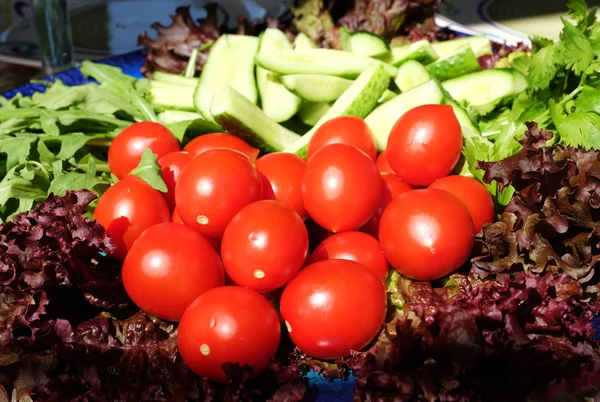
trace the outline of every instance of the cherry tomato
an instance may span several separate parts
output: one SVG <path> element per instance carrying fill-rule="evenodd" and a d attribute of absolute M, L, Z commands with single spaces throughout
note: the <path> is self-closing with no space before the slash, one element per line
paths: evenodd
<path fill-rule="evenodd" d="M 259 172 L 263 174 L 269 185 L 263 185 L 265 199 L 275 199 L 289 206 L 297 212 L 303 220 L 309 216 L 304 207 L 301 190 L 302 178 L 306 163 L 304 159 L 294 154 L 280 152 L 282 153 L 271 153 L 259 158 L 256 162 L 256 166 Z"/>
<path fill-rule="evenodd" d="M 169 209 L 161 193 L 136 176 L 127 176 L 126 178 L 118 182 L 106 191 L 99 200 L 94 213 L 94 217 L 105 230 L 117 247 L 114 256 L 118 258 L 123 259 L 137 238 L 148 228 L 157 224 L 170 221 Z"/>
<path fill-rule="evenodd" d="M 311 217 L 321 226 L 333 232 L 351 231 L 356 230 L 366 223 L 374 214 L 381 200 L 382 190 L 381 178 L 374 161 L 369 158 L 364 152 L 345 144 L 332 144 L 321 149 L 310 158 L 305 169 L 302 185 L 302 193 L 305 207 Z"/>
<path fill-rule="evenodd" d="M 390 173 L 395 174 L 391 167 L 387 158 L 387 153 L 385 150 L 380 153 L 378 157 L 377 156 L 376 164 L 380 173 Z"/>
<path fill-rule="evenodd" d="M 386 290 L 379 278 L 371 271 L 357 262 L 345 260 L 326 260 L 311 265 L 300 271 L 284 289 L 280 303 L 281 314 L 286 323 L 290 337 L 296 346 L 305 353 L 320 359 L 334 359 L 348 356 L 352 350 L 360 350 L 367 346 L 379 333 L 386 315 Z"/>
<path fill-rule="evenodd" d="M 202 235 L 183 225 L 172 223 L 164 223 L 150 227 L 135 242 L 124 261 L 122 271 L 123 283 L 128 295 L 136 305 L 149 314 L 170 321 L 178 321 L 189 304 L 206 291 L 219 286 L 223 286 L 225 280 L 223 267 L 220 259 L 212 246 Z"/>
<path fill-rule="evenodd" d="M 383 182 L 383 191 L 381 201 L 379 206 L 375 213 L 371 218 L 360 230 L 376 238 L 379 236 L 379 227 L 381 216 L 386 207 L 392 202 L 391 201 L 401 194 L 412 190 L 412 187 L 407 184 L 393 174 L 387 173 L 382 173 L 381 175 Z"/>
<path fill-rule="evenodd" d="M 427 186 L 436 180 L 450 174 L 460 157 L 462 145 L 462 134 L 460 125 L 451 105 L 423 105 L 410 110 L 399 119 L 392 129 L 387 143 L 387 157 L 390 165 L 396 175 L 409 184 L 415 186 Z"/>
<path fill-rule="evenodd" d="M 454 195 L 462 201 L 469 211 L 474 223 L 476 234 L 480 231 L 483 225 L 494 221 L 495 213 L 494 201 L 491 195 L 483 184 L 474 178 L 457 175 L 453 175 L 438 180 L 430 185 L 429 188 L 446 191 Z"/>
<path fill-rule="evenodd" d="M 237 136 L 225 133 L 214 133 L 210 134 L 205 134 L 196 138 L 191 141 L 184 147 L 184 151 L 188 152 L 194 155 L 198 155 L 204 152 L 212 149 L 223 148 L 236 150 L 241 152 L 248 156 L 253 162 L 256 160 L 260 152 L 259 150 L 251 146 Z"/>
<path fill-rule="evenodd" d="M 178 212 L 177 209 L 174 209 L 174 210 L 171 217 L 171 221 L 172 223 L 176 223 L 184 225 L 184 224 L 180 217 Z"/>
<path fill-rule="evenodd" d="M 416 280 L 434 280 L 446 276 L 461 266 L 469 257 L 474 240 L 474 228 L 472 219 L 466 206 L 455 196 L 445 191 L 430 189 L 420 189 L 402 194 L 387 207 L 382 216 L 380 224 L 380 243 L 386 257 L 392 266 L 403 275 Z"/>
<path fill-rule="evenodd" d="M 377 239 L 365 233 L 359 232 L 345 232 L 332 235 L 322 242 L 313 252 L 310 258 L 310 264 L 325 260 L 339 259 L 355 261 L 363 265 L 372 271 L 381 281 L 385 281 L 388 276 L 388 263 Z"/>
<path fill-rule="evenodd" d="M 267 292 L 272 291 L 286 284 L 300 269 L 304 265 L 308 252 L 308 234 L 303 221 L 293 209 L 284 204 L 277 201 L 266 200 L 253 203 L 245 207 L 232 219 L 224 233 L 221 247 L 223 262 L 228 275 L 236 284 L 260 292 Z"/>
<path fill-rule="evenodd" d="M 363 119 L 353 116 L 342 116 L 330 120 L 319 127 L 309 142 L 307 150 L 307 159 L 309 159 L 319 150 L 328 145 L 339 143 L 355 147 L 366 153 L 372 160 L 376 159 L 377 153 L 372 132 Z"/>
<path fill-rule="evenodd" d="M 178 141 L 169 129 L 161 124 L 147 121 L 141 121 L 133 124 L 126 128 L 117 135 L 112 142 L 109 148 L 108 155 L 108 162 L 110 170 L 118 179 L 122 179 L 138 166 L 144 151 L 149 148 L 159 158 L 171 152 L 175 152 L 180 150 L 180 146 Z"/>
<path fill-rule="evenodd" d="M 220 239 L 230 221 L 242 208 L 251 203 L 262 199 L 263 192 L 261 177 L 253 162 L 241 152 L 229 149 L 213 149 L 196 156 L 183 170 L 176 185 L 175 194 L 177 208 L 182 221 L 188 226 L 209 237 Z"/>
<path fill-rule="evenodd" d="M 168 192 L 163 194 L 171 211 L 175 206 L 175 201 L 174 197 L 175 185 L 183 168 L 193 159 L 193 155 L 187 152 L 177 151 L 179 152 L 172 152 L 165 155 L 158 160 L 158 163 L 161 168 L 162 173 L 162 177 L 167 187 Z"/>
<path fill-rule="evenodd" d="M 281 335 L 280 321 L 276 311 L 264 297 L 254 291 L 240 287 L 226 286 L 210 290 L 199 297 L 187 308 L 180 322 L 178 330 L 178 350 L 186 365 L 198 375 L 219 382 L 227 382 L 227 377 L 222 367 L 225 363 L 235 363 L 252 366 L 256 375 L 265 370 L 278 349 Z"/>

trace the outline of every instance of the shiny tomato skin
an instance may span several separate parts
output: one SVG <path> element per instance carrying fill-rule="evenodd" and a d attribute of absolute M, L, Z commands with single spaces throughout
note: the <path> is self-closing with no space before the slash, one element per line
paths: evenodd
<path fill-rule="evenodd" d="M 303 177 L 302 190 L 304 205 L 308 213 L 320 226 L 335 233 L 339 232 L 356 230 L 366 223 L 374 214 L 380 202 L 383 189 L 380 176 L 374 161 L 363 152 L 353 147 L 343 144 L 332 144 L 326 146 L 318 151 L 308 160 Z"/>
<path fill-rule="evenodd" d="M 175 198 L 174 193 L 175 189 L 175 185 L 183 168 L 193 159 L 193 155 L 187 152 L 180 151 L 176 152 L 172 152 L 165 155 L 158 159 L 158 163 L 161 168 L 162 177 L 168 189 L 167 193 L 162 193 L 169 206 L 170 210 L 174 210 L 175 206 Z"/>
<path fill-rule="evenodd" d="M 254 368 L 254 374 L 258 374 L 265 370 L 278 349 L 281 333 L 280 320 L 277 313 L 265 297 L 251 290 L 230 285 L 210 290 L 199 297 L 187 308 L 180 322 L 178 330 L 178 350 L 183 360 L 190 369 L 198 375 L 214 381 L 223 383 L 227 381 L 227 377 L 221 366 L 226 363 L 238 363 L 242 366 L 246 364 Z"/>
<path fill-rule="evenodd" d="M 100 198 L 94 212 L 94 217 L 105 230 L 117 247 L 114 256 L 119 259 L 123 259 L 136 240 L 145 230 L 154 225 L 170 221 L 169 209 L 161 193 L 136 176 L 127 176 L 126 178 L 116 183 L 103 194 Z"/>
<path fill-rule="evenodd" d="M 242 208 L 251 203 L 262 199 L 263 195 L 262 180 L 253 162 L 245 155 L 239 151 L 228 149 L 214 149 L 202 153 L 189 162 L 183 170 L 176 185 L 175 194 L 176 205 L 182 221 L 188 226 L 208 237 L 220 239 L 230 221 Z"/>
<path fill-rule="evenodd" d="M 212 133 L 202 135 L 192 140 L 184 147 L 184 151 L 188 152 L 194 155 L 198 155 L 209 150 L 220 148 L 231 149 L 239 151 L 245 154 L 248 158 L 254 162 L 257 158 L 260 152 L 259 150 L 251 146 L 243 140 L 235 135 L 224 133 Z"/>
<path fill-rule="evenodd" d="M 280 152 L 274 152 L 261 157 L 256 161 L 256 166 L 260 173 L 265 176 L 266 184 L 263 180 L 264 199 L 274 199 L 283 203 L 291 207 L 299 214 L 302 219 L 306 219 L 308 215 L 304 206 L 301 189 L 302 179 L 306 164 L 305 160 L 295 154 Z"/>
<path fill-rule="evenodd" d="M 147 121 L 134 123 L 126 128 L 117 135 L 112 142 L 109 148 L 108 155 L 108 162 L 110 170 L 118 179 L 122 179 L 138 166 L 144 151 L 149 148 L 159 158 L 171 152 L 175 152 L 180 150 L 180 144 L 171 131 L 163 125 L 158 123 Z"/>
<path fill-rule="evenodd" d="M 387 298 L 385 287 L 378 277 L 367 268 L 357 262 L 345 260 L 325 260 L 308 266 L 301 270 L 284 289 L 280 302 L 281 317 L 285 320 L 291 340 L 303 352 L 320 359 L 334 359 L 348 356 L 352 350 L 361 350 L 377 336 L 385 319 Z"/>
<path fill-rule="evenodd" d="M 281 287 L 291 280 L 304 264 L 308 253 L 308 233 L 303 221 L 297 213 L 290 207 L 278 201 L 264 200 L 249 205 L 242 209 L 230 222 L 223 236 L 221 250 L 224 266 L 228 275 L 236 284 L 262 293 L 272 291 Z"/>
<path fill-rule="evenodd" d="M 460 157 L 463 140 L 461 128 L 451 105 L 423 105 L 410 110 L 401 117 L 392 128 L 387 145 L 387 156 L 390 166 L 397 176 L 412 186 L 427 186 L 436 180 L 450 174 Z"/>
<path fill-rule="evenodd" d="M 363 232 L 367 233 L 376 238 L 379 236 L 379 225 L 382 214 L 391 201 L 401 194 L 412 190 L 412 187 L 393 174 L 389 173 L 382 173 L 381 175 L 383 183 L 383 191 L 380 204 L 375 213 L 371 218 L 360 230 Z"/>
<path fill-rule="evenodd" d="M 387 153 L 384 149 L 379 155 L 376 160 L 376 164 L 378 169 L 382 174 L 384 173 L 388 173 L 395 174 L 391 167 L 387 158 Z"/>
<path fill-rule="evenodd" d="M 343 232 L 331 236 L 324 240 L 313 252 L 310 258 L 309 264 L 313 264 L 320 261 L 336 259 L 349 260 L 359 263 L 366 267 L 370 270 L 383 282 L 388 278 L 388 263 L 377 239 L 365 233 L 359 232 Z"/>
<path fill-rule="evenodd" d="M 135 242 L 124 261 L 122 271 L 123 283 L 128 295 L 136 305 L 149 314 L 170 321 L 179 321 L 187 306 L 203 293 L 213 288 L 224 285 L 225 279 L 222 263 L 213 247 L 202 235 L 183 225 L 172 223 L 165 223 L 151 226 Z"/>
<path fill-rule="evenodd" d="M 309 142 L 307 150 L 307 159 L 309 159 L 319 150 L 328 145 L 339 143 L 355 147 L 366 153 L 372 160 L 376 159 L 377 153 L 374 138 L 372 132 L 363 119 L 359 117 L 351 116 L 342 116 L 332 119 L 326 122 L 318 128 Z"/>
<path fill-rule="evenodd" d="M 426 189 L 418 189 L 401 195 L 389 204 L 381 218 L 379 239 L 385 256 L 392 266 L 400 273 L 412 279 L 426 281 L 439 279 L 451 273 L 461 266 L 469 257 L 474 241 L 474 228 L 472 219 L 466 206 L 455 196 L 442 190 Z"/>
<path fill-rule="evenodd" d="M 476 234 L 480 231 L 483 225 L 494 221 L 495 215 L 495 208 L 492 196 L 483 184 L 474 178 L 457 175 L 451 175 L 438 180 L 430 185 L 429 188 L 446 191 L 454 195 L 464 203 L 470 213 L 474 223 Z"/>

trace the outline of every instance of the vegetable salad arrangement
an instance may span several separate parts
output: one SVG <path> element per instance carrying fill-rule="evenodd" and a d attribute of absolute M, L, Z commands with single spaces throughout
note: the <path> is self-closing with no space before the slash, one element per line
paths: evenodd
<path fill-rule="evenodd" d="M 499 400 L 564 400 L 564 394 L 596 398 L 600 357 L 593 320 L 598 314 L 598 203 L 600 158 L 593 133 L 597 22 L 583 1 L 571 0 L 559 43 L 534 38 L 534 48 L 495 48 L 485 36 L 436 41 L 408 26 L 385 27 L 385 32 L 349 23 L 361 7 L 342 18 L 314 0 L 295 10 L 294 30 L 272 24 L 256 36 L 219 32 L 210 18 L 194 32 L 200 39 L 181 68 L 182 55 L 153 49 L 144 68 L 154 68 L 152 79 L 136 80 L 107 65 L 84 62 L 80 71 L 99 82 L 73 87 L 53 82 L 44 93 L 4 100 L 0 114 L 0 152 L 5 154 L 0 190 L 0 328 L 0 396 L 21 401 L 76 401 L 313 400 L 317 393 L 305 377 L 312 369 L 328 379 L 354 379 L 356 400 Z M 157 71 L 167 59 L 183 71 Z M 392 38 L 399 32 L 410 35 L 410 45 Z"/>

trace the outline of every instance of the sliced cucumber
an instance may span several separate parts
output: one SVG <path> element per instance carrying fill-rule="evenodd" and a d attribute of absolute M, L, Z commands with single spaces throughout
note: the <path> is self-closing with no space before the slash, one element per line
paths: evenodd
<path fill-rule="evenodd" d="M 378 104 L 381 104 L 386 102 L 398 96 L 398 94 L 391 90 L 387 89 L 382 95 L 378 101 Z"/>
<path fill-rule="evenodd" d="M 381 37 L 373 33 L 366 31 L 358 31 L 351 34 L 349 40 L 349 51 L 355 54 L 365 56 L 381 59 L 386 58 L 390 56 L 390 48 L 387 42 Z"/>
<path fill-rule="evenodd" d="M 312 129 L 293 144 L 287 147 L 284 151 L 297 154 L 303 157 L 306 157 L 306 149 L 310 140 L 318 128 L 327 121 L 333 118 L 346 115 L 361 117 L 366 116 L 376 105 L 378 100 L 388 87 L 390 79 L 383 63 L 378 63 L 364 71 L 331 107 L 314 126 Z"/>
<path fill-rule="evenodd" d="M 469 46 L 466 46 L 442 58 L 440 58 L 426 67 L 431 76 L 441 81 L 444 81 L 482 69 L 481 68 L 474 52 Z"/>
<path fill-rule="evenodd" d="M 158 114 L 158 118 L 160 123 L 167 125 L 173 124 L 186 121 L 193 121 L 188 128 L 189 131 L 195 133 L 205 133 L 218 132 L 222 131 L 222 127 L 215 123 L 204 119 L 199 113 L 179 110 L 166 110 Z"/>
<path fill-rule="evenodd" d="M 318 122 L 330 109 L 333 103 L 324 103 L 308 102 L 304 102 L 297 115 L 300 120 L 306 125 L 311 127 L 315 126 Z"/>
<path fill-rule="evenodd" d="M 210 111 L 213 96 L 227 86 L 231 86 L 245 97 L 252 103 L 257 104 L 258 98 L 254 68 L 254 58 L 258 49 L 259 41 L 257 37 L 240 35 L 224 34 L 218 38 L 211 48 L 206 62 L 200 75 L 199 82 L 194 95 L 194 102 L 197 109 L 207 120 L 214 121 Z"/>
<path fill-rule="evenodd" d="M 409 110 L 415 107 L 426 104 L 440 104 L 444 99 L 442 91 L 438 83 L 434 79 L 427 82 L 397 96 L 391 100 L 379 106 L 366 116 L 365 121 L 372 131 L 375 139 L 378 150 L 383 150 L 386 148 L 389 135 L 392 128 L 401 116 Z"/>
<path fill-rule="evenodd" d="M 226 131 L 243 139 L 250 144 L 260 149 L 264 152 L 274 152 L 281 151 L 285 148 L 293 144 L 301 138 L 298 134 L 294 133 L 280 125 L 268 117 L 261 109 L 232 87 L 228 86 L 219 91 L 213 98 L 211 109 L 212 115 L 215 121 L 223 127 Z"/>
<path fill-rule="evenodd" d="M 465 46 L 471 47 L 476 57 L 481 57 L 481 56 L 493 53 L 491 43 L 488 37 L 484 35 L 473 36 L 455 39 L 447 41 L 433 43 L 432 46 L 435 52 L 441 57 L 445 57 Z"/>
<path fill-rule="evenodd" d="M 301 98 L 313 102 L 332 102 L 339 98 L 344 91 L 349 88 L 353 81 L 348 79 L 328 75 L 306 74 L 297 74 L 293 75 L 282 76 L 281 80 L 283 84 L 287 89 Z"/>
<path fill-rule="evenodd" d="M 391 55 L 387 62 L 395 66 L 399 66 L 409 60 L 415 60 L 424 64 L 428 64 L 438 59 L 438 55 L 434 50 L 430 42 L 426 40 L 422 40 L 403 46 L 391 48 Z"/>
<path fill-rule="evenodd" d="M 256 55 L 255 60 L 257 65 L 282 75 L 303 74 L 322 74 L 342 77 L 347 78 L 356 78 L 364 71 L 376 64 L 383 63 L 373 58 L 362 56 L 339 50 L 321 48 L 319 49 L 288 51 L 279 53 L 263 53 Z M 386 63 L 382 64 L 389 77 L 395 77 L 397 73 L 397 68 Z"/>
<path fill-rule="evenodd" d="M 156 106 L 167 108 L 188 110 L 195 111 L 194 98 L 195 88 L 190 86 L 185 86 L 153 80 L 149 80 L 150 94 L 150 101 Z"/>
<path fill-rule="evenodd" d="M 187 86 L 193 87 L 195 89 L 198 84 L 198 78 L 188 78 L 181 75 L 173 74 L 159 71 L 155 71 L 152 75 L 152 80 L 155 81 L 167 83 L 176 85 Z"/>
<path fill-rule="evenodd" d="M 317 48 L 317 45 L 305 34 L 301 32 L 296 37 L 294 41 L 293 46 L 295 50 L 302 50 L 313 49 Z"/>
<path fill-rule="evenodd" d="M 413 60 L 409 60 L 402 64 L 399 68 L 398 74 L 395 80 L 394 80 L 401 92 L 405 92 L 428 81 L 432 78 L 426 68 L 420 62 Z"/>
<path fill-rule="evenodd" d="M 463 132 L 463 136 L 468 137 L 475 135 L 481 135 L 481 131 L 477 125 L 470 116 L 466 110 L 462 107 L 454 100 L 450 98 L 445 98 L 444 103 L 452 106 L 456 117 L 460 124 Z"/>
<path fill-rule="evenodd" d="M 290 92 L 281 82 L 279 75 L 273 72 L 256 66 L 256 76 L 262 109 L 267 116 L 277 122 L 283 122 L 288 120 L 294 116 L 298 111 L 301 105 L 302 101 L 299 97 Z M 280 30 L 276 28 L 267 28 L 262 35 L 260 41 L 259 53 L 266 52 L 276 52 L 288 50 L 292 50 L 292 45 L 285 34 Z"/>
<path fill-rule="evenodd" d="M 468 104 L 476 106 L 495 102 L 507 97 L 513 96 L 525 90 L 528 86 L 526 78 L 516 70 L 512 69 L 488 69 L 462 76 L 442 83 L 443 88 L 447 91 L 452 98 L 459 102 L 466 101 Z"/>

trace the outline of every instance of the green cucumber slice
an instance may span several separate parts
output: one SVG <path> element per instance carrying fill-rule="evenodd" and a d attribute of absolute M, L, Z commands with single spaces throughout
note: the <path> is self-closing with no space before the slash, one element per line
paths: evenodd
<path fill-rule="evenodd" d="M 195 109 L 194 100 L 195 88 L 190 86 L 185 86 L 153 80 L 149 80 L 150 100 L 154 106 L 157 106 L 172 109 L 178 109 L 194 111 Z"/>
<path fill-rule="evenodd" d="M 293 75 L 282 76 L 281 80 L 284 86 L 290 91 L 301 98 L 313 102 L 332 102 L 339 98 L 345 90 L 349 88 L 353 81 L 348 79 L 333 76 L 316 74 L 297 74 Z"/>
<path fill-rule="evenodd" d="M 257 84 L 260 96 L 261 107 L 267 116 L 277 122 L 283 122 L 288 120 L 294 116 L 298 111 L 302 102 L 300 98 L 289 91 L 281 82 L 279 75 L 270 71 L 257 66 L 256 71 Z M 287 50 L 292 50 L 292 45 L 285 34 L 280 30 L 276 28 L 267 28 L 262 35 L 260 41 L 259 53 L 264 52 L 277 52 Z"/>
<path fill-rule="evenodd" d="M 390 48 L 387 42 L 381 37 L 371 32 L 361 30 L 350 34 L 349 41 L 349 51 L 355 54 L 375 58 L 382 59 L 390 56 Z"/>
<path fill-rule="evenodd" d="M 491 43 L 488 37 L 484 35 L 477 36 L 474 36 L 459 38 L 447 41 L 440 42 L 436 42 L 432 44 L 433 49 L 441 58 L 446 57 L 465 46 L 471 47 L 476 57 L 479 57 L 493 53 Z"/>
<path fill-rule="evenodd" d="M 279 53 L 265 53 L 257 54 L 255 58 L 256 64 L 264 68 L 275 72 L 282 75 L 303 74 L 322 74 L 335 76 L 352 79 L 358 77 L 361 73 L 374 65 L 382 62 L 375 59 L 339 50 L 319 48 L 319 49 L 287 51 Z M 382 64 L 389 77 L 395 77 L 397 74 L 397 68 L 386 63 Z"/>
<path fill-rule="evenodd" d="M 318 122 L 330 109 L 333 103 L 323 103 L 309 102 L 304 102 L 297 115 L 300 120 L 306 125 L 311 127 L 315 126 Z"/>
<path fill-rule="evenodd" d="M 162 82 L 176 85 L 189 86 L 195 89 L 198 84 L 198 78 L 188 78 L 181 75 L 173 74 L 159 71 L 155 71 L 152 75 L 152 81 Z"/>
<path fill-rule="evenodd" d="M 195 133 L 204 133 L 219 132 L 223 130 L 218 124 L 205 120 L 199 113 L 179 110 L 166 110 L 158 114 L 159 122 L 165 125 L 173 124 L 185 121 L 192 121 L 191 125 L 188 128 L 189 131 Z"/>
<path fill-rule="evenodd" d="M 506 69 L 489 69 L 476 72 L 452 79 L 442 83 L 442 87 L 447 91 L 452 98 L 459 102 L 466 102 L 470 105 L 477 106 L 495 102 L 505 98 L 519 94 L 527 88 L 528 84 L 525 76 L 516 70 L 508 68 Z"/>
<path fill-rule="evenodd" d="M 405 92 L 428 81 L 432 78 L 426 68 L 420 63 L 414 60 L 410 60 L 399 66 L 398 74 L 395 80 L 394 80 L 401 92 Z"/>
<path fill-rule="evenodd" d="M 294 133 L 280 125 L 268 117 L 261 109 L 232 87 L 228 86 L 219 91 L 213 98 L 211 109 L 212 116 L 216 122 L 228 132 L 241 138 L 253 146 L 265 152 L 278 152 L 293 144 L 301 138 L 298 134 Z"/>
<path fill-rule="evenodd" d="M 476 56 L 471 47 L 465 46 L 450 54 L 433 62 L 426 67 L 431 76 L 440 81 L 444 81 L 482 69 L 481 68 Z"/>
<path fill-rule="evenodd" d="M 295 50 L 302 50 L 313 49 L 317 48 L 317 45 L 305 34 L 301 32 L 296 37 L 294 41 L 293 46 Z"/>
<path fill-rule="evenodd" d="M 431 80 L 399 95 L 387 102 L 379 106 L 366 116 L 365 121 L 373 133 L 376 143 L 377 148 L 380 152 L 386 148 L 389 135 L 392 128 L 402 115 L 412 108 L 426 104 L 440 104 L 444 99 L 442 91 L 438 83 L 434 80 Z"/>
<path fill-rule="evenodd" d="M 258 96 L 254 71 L 254 58 L 260 45 L 258 37 L 240 35 L 224 34 L 218 38 L 211 48 L 206 62 L 201 73 L 194 97 L 194 102 L 197 109 L 207 120 L 214 121 L 210 111 L 213 96 L 227 86 L 231 86 L 245 97 L 252 103 L 257 104 Z"/>
<path fill-rule="evenodd" d="M 303 157 L 306 157 L 306 149 L 310 140 L 318 128 L 327 121 L 333 118 L 346 115 L 361 117 L 366 116 L 376 105 L 378 100 L 388 87 L 390 80 L 389 76 L 383 64 L 379 62 L 362 73 L 342 95 L 334 103 L 330 108 L 313 127 L 313 128 L 293 144 L 285 148 L 285 152 L 295 153 Z"/>
<path fill-rule="evenodd" d="M 424 64 L 428 64 L 438 59 L 438 55 L 434 50 L 430 42 L 426 40 L 419 40 L 408 45 L 391 48 L 391 55 L 387 62 L 394 66 L 398 66 L 410 60 L 418 61 Z"/>
<path fill-rule="evenodd" d="M 398 96 L 398 94 L 391 90 L 387 89 L 382 95 L 378 101 L 378 104 L 381 104 L 386 102 Z"/>

